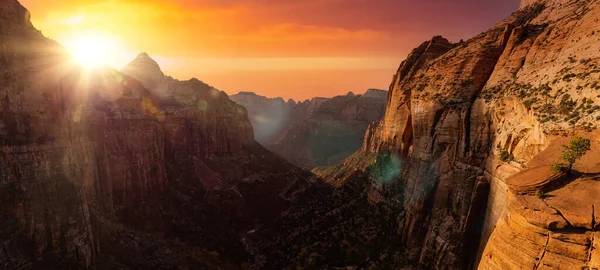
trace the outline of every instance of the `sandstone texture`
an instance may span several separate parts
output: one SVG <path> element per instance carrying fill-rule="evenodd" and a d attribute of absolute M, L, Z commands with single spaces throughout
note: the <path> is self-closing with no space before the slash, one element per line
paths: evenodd
<path fill-rule="evenodd" d="M 506 180 L 511 191 L 507 209 L 498 222 L 486 245 L 479 268 L 483 269 L 530 268 L 541 269 L 591 269 L 599 267 L 595 240 L 598 220 L 595 206 L 600 202 L 598 181 L 600 176 L 600 144 L 598 132 L 578 134 L 591 140 L 592 150 L 575 163 L 573 172 L 556 177 L 557 173 L 553 173 L 547 164 L 557 160 L 560 155 L 560 146 L 567 144 L 571 136 L 557 138 L 543 151 L 538 154 L 527 164 L 527 168 Z"/>
<path fill-rule="evenodd" d="M 391 84 L 386 113 L 383 120 L 368 127 L 362 149 L 337 167 L 318 172 L 331 183 L 342 186 L 358 174 L 369 173 L 373 183 L 367 190 L 370 202 L 396 204 L 400 209 L 397 234 L 401 237 L 409 264 L 421 269 L 459 269 L 476 268 L 521 269 L 546 267 L 572 269 L 587 265 L 592 267 L 594 250 L 584 238 L 594 234 L 593 230 L 584 226 L 593 220 L 591 206 L 595 200 L 587 190 L 593 190 L 595 163 L 588 162 L 575 169 L 583 174 L 557 175 L 549 171 L 550 164 L 559 160 L 560 148 L 574 132 L 591 136 L 600 119 L 599 33 L 600 1 L 550 1 L 524 1 L 518 11 L 489 30 L 467 41 L 452 43 L 441 37 L 435 37 L 415 49 L 400 66 Z M 515 210 L 519 198 L 536 198 L 536 194 L 548 194 L 548 208 L 540 201 L 534 204 L 537 210 L 526 219 Z M 509 229 L 517 223 L 521 226 L 542 228 L 533 230 L 540 240 L 527 246 L 518 241 L 517 231 Z M 547 240 L 555 249 L 572 250 L 548 252 L 547 263 L 526 263 L 543 259 L 533 246 L 539 244 L 542 251 Z M 578 239 L 556 241 L 545 229 L 570 234 Z M 576 203 L 581 206 L 568 211 L 553 208 Z M 515 250 L 523 247 L 531 257 L 526 259 Z M 599 161 L 600 153 L 592 151 L 587 156 Z M 579 261 L 561 260 L 553 253 Z M 581 201 L 576 202 L 566 199 L 579 196 Z M 559 217 L 562 210 L 568 213 L 565 218 Z M 571 241 L 583 246 L 570 246 Z"/>

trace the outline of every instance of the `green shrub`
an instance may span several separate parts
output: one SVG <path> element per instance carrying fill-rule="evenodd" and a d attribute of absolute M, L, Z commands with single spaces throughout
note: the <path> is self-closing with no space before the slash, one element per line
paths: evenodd
<path fill-rule="evenodd" d="M 577 76 L 577 75 L 573 73 L 570 73 L 566 75 L 562 78 L 564 80 L 562 81 L 571 82 L 571 80 L 572 78 Z"/>
<path fill-rule="evenodd" d="M 575 136 L 569 143 L 568 145 L 562 145 L 562 154 L 560 158 L 562 161 L 566 163 L 568 167 L 568 171 L 571 171 L 573 164 L 590 150 L 591 150 L 591 140 L 583 138 L 579 136 Z"/>
<path fill-rule="evenodd" d="M 502 150 L 499 157 L 501 161 L 506 162 L 510 162 L 514 160 L 514 155 L 510 153 L 506 150 Z"/>
<path fill-rule="evenodd" d="M 537 190 L 535 194 L 536 197 L 542 199 L 546 198 L 546 196 L 545 192 L 541 191 L 542 190 Z"/>
<path fill-rule="evenodd" d="M 556 162 L 558 163 L 553 163 L 551 166 L 551 171 L 558 173 L 559 172 L 564 172 L 568 171 L 568 166 L 563 163 Z"/>
<path fill-rule="evenodd" d="M 525 104 L 526 108 L 530 109 L 531 108 L 533 104 L 537 103 L 540 100 L 536 97 L 530 99 L 525 101 L 524 106 Z"/>

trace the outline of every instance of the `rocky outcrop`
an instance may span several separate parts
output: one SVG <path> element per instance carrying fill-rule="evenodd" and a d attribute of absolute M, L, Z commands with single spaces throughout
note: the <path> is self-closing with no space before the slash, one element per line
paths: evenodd
<path fill-rule="evenodd" d="M 315 167 L 324 167 L 337 164 L 360 148 L 367 127 L 373 122 L 381 119 L 385 112 L 385 105 L 388 92 L 379 90 L 369 90 L 363 95 L 355 95 L 351 93 L 344 96 L 338 96 L 325 101 L 312 99 L 311 104 L 320 104 L 316 109 L 312 109 L 307 118 L 290 125 L 281 140 L 269 145 L 268 148 L 300 167 L 311 169 Z"/>
<path fill-rule="evenodd" d="M 166 81 L 168 80 L 158 64 L 155 60 L 151 58 L 148 54 L 144 52 L 139 54 L 136 58 L 120 71 L 136 79 L 141 82 L 145 88 L 149 89 L 154 91 L 156 95 L 164 96 L 169 94 L 166 88 L 168 83 Z"/>
<path fill-rule="evenodd" d="M 483 161 L 487 154 L 486 144 L 479 144 L 477 140 L 482 138 L 475 124 L 485 117 L 473 111 L 473 104 L 484 87 L 505 47 L 513 27 L 505 23 L 496 27 L 485 34 L 462 44 L 452 44 L 440 37 L 436 37 L 413 51 L 401 66 L 391 85 L 387 112 L 380 124 L 370 130 L 367 136 L 369 140 L 365 145 L 365 151 L 386 152 L 396 156 L 398 165 L 402 171 L 395 183 L 402 186 L 404 211 L 399 224 L 399 232 L 402 236 L 403 243 L 416 263 L 428 268 L 467 267 L 469 260 L 462 257 L 476 248 L 478 242 L 470 240 L 478 235 L 485 208 L 480 207 L 486 202 L 490 179 L 486 177 Z"/>
<path fill-rule="evenodd" d="M 486 245 L 479 265 L 480 269 L 528 268 L 559 268 L 574 269 L 598 267 L 595 233 L 597 226 L 595 207 L 598 203 L 596 181 L 600 173 L 598 132 L 579 134 L 590 139 L 592 143 L 592 150 L 575 163 L 573 172 L 558 179 L 550 170 L 548 164 L 559 159 L 561 146 L 566 144 L 572 136 L 552 138 L 552 143 L 529 162 L 524 170 L 506 180 L 510 188 L 508 203 Z M 528 247 L 519 249 L 513 247 Z"/>
<path fill-rule="evenodd" d="M 531 183 L 517 187 L 506 179 L 526 168 L 550 165 L 528 163 L 557 141 L 557 135 L 570 133 L 574 130 L 592 130 L 598 120 L 597 83 L 597 26 L 594 22 L 600 10 L 597 1 L 524 1 L 521 9 L 489 30 L 465 42 L 453 44 L 438 36 L 414 50 L 401 65 L 391 85 L 386 114 L 382 121 L 369 127 L 361 150 L 335 170 L 328 170 L 321 174 L 338 185 L 351 180 L 356 171 L 370 172 L 374 184 L 369 192 L 372 202 L 399 202 L 401 210 L 398 233 L 412 263 L 428 269 L 471 268 L 478 264 L 474 254 L 490 245 L 487 237 L 492 234 L 505 240 L 512 236 L 496 232 L 505 215 L 510 215 L 511 189 L 531 194 L 533 190 L 561 190 L 567 179 L 557 176 L 530 179 L 528 175 L 535 172 L 522 172 Z M 512 259 L 516 263 L 520 257 L 510 257 L 509 248 L 505 248 L 506 254 L 497 261 Z M 485 253 L 480 265 L 487 265 Z"/>

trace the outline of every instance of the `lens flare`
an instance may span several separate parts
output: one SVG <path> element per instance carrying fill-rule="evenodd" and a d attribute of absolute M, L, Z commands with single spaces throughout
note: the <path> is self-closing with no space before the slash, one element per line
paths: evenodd
<path fill-rule="evenodd" d="M 85 68 L 89 69 L 108 65 L 109 59 L 113 58 L 113 53 L 117 47 L 117 44 L 116 40 L 108 35 L 102 34 L 82 34 L 66 39 L 61 42 L 72 54 L 75 62 Z"/>
<path fill-rule="evenodd" d="M 392 153 L 386 153 L 384 154 L 380 154 L 377 158 L 375 164 L 372 165 L 371 172 L 371 177 L 376 180 L 381 181 L 379 182 L 386 184 L 395 181 L 400 175 L 402 167 L 402 160 L 396 155 Z"/>

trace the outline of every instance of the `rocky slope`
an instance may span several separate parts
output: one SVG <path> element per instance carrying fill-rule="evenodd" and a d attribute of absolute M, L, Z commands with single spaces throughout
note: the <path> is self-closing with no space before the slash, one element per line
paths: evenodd
<path fill-rule="evenodd" d="M 291 124 L 281 139 L 267 147 L 301 168 L 311 169 L 317 167 L 335 165 L 356 151 L 360 149 L 366 130 L 372 122 L 380 120 L 384 115 L 387 96 L 387 91 L 371 89 L 363 95 L 355 95 L 351 93 L 344 96 L 338 96 L 324 102 L 310 113 L 306 118 Z"/>
<path fill-rule="evenodd" d="M 560 146 L 568 143 L 571 136 L 556 138 L 551 138 L 552 142 L 547 148 L 532 159 L 523 171 L 505 179 L 510 189 L 508 202 L 505 213 L 501 217 L 486 246 L 479 265 L 479 269 L 504 269 L 508 268 L 535 269 L 550 269 L 554 268 L 573 269 L 592 269 L 600 266 L 597 238 L 598 214 L 595 206 L 600 203 L 598 195 L 600 174 L 600 137 L 598 132 L 578 134 L 590 139 L 592 150 L 576 163 L 572 174 L 552 173 L 549 164 L 559 159 L 560 153 Z M 548 177 L 548 174 L 558 174 L 562 177 Z"/>
<path fill-rule="evenodd" d="M 516 215 L 509 206 L 515 199 L 507 184 L 507 178 L 529 167 L 528 163 L 556 141 L 559 135 L 578 130 L 584 133 L 594 129 L 600 119 L 598 52 L 598 19 L 600 10 L 599 1 L 524 1 L 521 9 L 489 30 L 465 42 L 453 44 L 438 36 L 415 49 L 401 65 L 391 85 L 386 114 L 383 120 L 369 128 L 361 151 L 345 161 L 342 166 L 321 173 L 337 186 L 351 180 L 357 172 L 380 168 L 372 177 L 375 184 L 368 193 L 372 201 L 398 201 L 401 206 L 398 231 L 411 263 L 427 269 L 468 268 L 478 266 L 477 254 L 486 249 L 481 259 L 480 268 L 517 269 L 523 257 L 515 252 L 522 244 L 516 235 L 524 231 L 513 226 L 508 220 Z M 551 192 L 584 196 L 590 193 L 578 192 L 595 177 L 587 175 L 573 183 L 574 188 L 557 185 L 551 178 L 541 180 L 540 185 L 523 183 L 527 189 L 545 187 Z M 574 253 L 557 252 L 565 256 L 580 259 L 579 265 L 591 265 L 589 260 L 580 260 L 593 250 L 589 245 Z M 542 260 L 533 249 L 533 245 L 544 246 L 542 242 L 535 240 L 531 245 L 529 261 Z M 555 249 L 572 250 L 565 240 L 556 244 Z M 548 264 L 528 264 L 534 268 L 551 265 L 557 267 L 555 258 Z M 589 232 L 578 232 L 582 237 L 573 243 L 583 243 Z M 401 190 L 400 194 L 389 195 L 392 187 Z M 527 229 L 542 235 L 551 235 L 538 229 Z M 575 229 L 563 226 L 564 232 Z M 564 198 L 557 198 L 556 202 L 564 203 Z M 519 227 L 527 225 L 521 219 Z M 566 261 L 563 267 L 570 268 Z"/>

